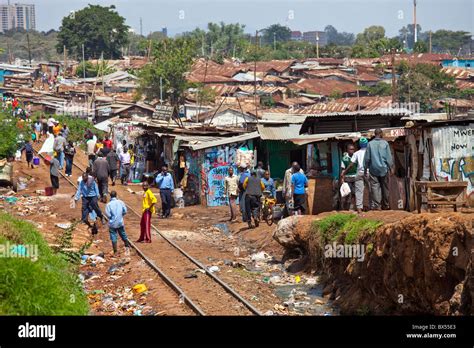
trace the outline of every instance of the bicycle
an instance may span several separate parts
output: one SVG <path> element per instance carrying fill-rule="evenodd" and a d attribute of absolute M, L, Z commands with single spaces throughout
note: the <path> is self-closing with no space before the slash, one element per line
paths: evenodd
<path fill-rule="evenodd" d="M 269 195 L 272 193 L 268 191 L 264 191 L 263 193 L 262 200 L 262 219 L 266 222 L 268 226 L 272 225 L 274 221 L 274 207 L 276 203 L 276 199 Z"/>

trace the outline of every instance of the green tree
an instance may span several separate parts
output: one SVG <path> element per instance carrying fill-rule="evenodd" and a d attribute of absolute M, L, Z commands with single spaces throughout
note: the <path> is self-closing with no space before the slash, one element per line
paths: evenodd
<path fill-rule="evenodd" d="M 344 32 L 339 33 L 336 28 L 331 25 L 327 25 L 324 30 L 326 34 L 327 38 L 328 44 L 332 44 L 345 46 L 349 46 L 353 44 L 355 39 L 354 34 L 350 33 Z"/>
<path fill-rule="evenodd" d="M 116 71 L 116 69 L 108 65 L 108 63 L 105 59 L 104 61 L 99 61 L 99 62 L 95 64 L 89 61 L 86 61 L 85 65 L 86 73 L 86 77 L 95 77 L 99 75 L 99 71 L 101 76 L 107 75 L 112 73 Z M 81 62 L 78 66 L 76 70 L 76 76 L 80 77 L 81 79 L 84 75 L 84 64 Z"/>
<path fill-rule="evenodd" d="M 422 111 L 430 111 L 433 103 L 435 99 L 454 96 L 457 94 L 457 90 L 454 77 L 448 75 L 443 72 L 436 66 L 429 64 L 422 64 L 410 65 L 405 62 L 398 64 L 397 70 L 400 75 L 398 82 L 398 92 L 401 102 L 419 102 Z"/>
<path fill-rule="evenodd" d="M 419 53 L 424 53 L 428 52 L 428 45 L 423 41 L 417 41 L 419 42 L 415 43 L 414 48 L 413 47 L 414 52 Z"/>
<path fill-rule="evenodd" d="M 452 54 L 457 54 L 461 50 L 463 46 L 471 42 L 471 35 L 469 32 L 461 31 L 439 30 L 432 34 L 432 46 L 434 51 L 441 52 L 449 52 Z"/>
<path fill-rule="evenodd" d="M 283 26 L 279 24 L 273 24 L 263 30 L 263 42 L 268 45 L 272 45 L 273 47 L 274 42 L 286 42 L 290 40 L 291 36 L 291 31 L 287 26 Z"/>
<path fill-rule="evenodd" d="M 400 29 L 398 39 L 399 37 L 400 42 L 405 42 L 407 48 L 411 50 L 412 49 L 414 49 L 414 24 L 408 24 L 408 25 Z M 425 40 L 427 36 L 427 33 L 423 33 L 422 30 L 421 26 L 417 23 L 417 36 L 418 42 Z"/>
<path fill-rule="evenodd" d="M 82 45 L 84 45 L 85 55 L 86 59 L 95 58 L 99 58 L 103 52 L 105 58 L 116 59 L 121 57 L 121 49 L 127 46 L 128 42 L 128 31 L 129 27 L 125 24 L 125 18 L 119 15 L 115 10 L 115 6 L 105 7 L 98 5 L 89 5 L 89 6 L 70 15 L 63 18 L 58 36 L 57 51 L 62 54 L 64 46 L 73 54 L 78 58 L 82 57 Z"/>
<path fill-rule="evenodd" d="M 385 36 L 385 31 L 384 27 L 380 26 L 371 26 L 367 28 L 362 32 L 357 35 L 356 44 L 363 45 L 368 45 L 376 41 L 384 38 Z"/>
<path fill-rule="evenodd" d="M 5 113 L 0 112 L 0 132 L 1 136 L 0 147 L 0 159 L 8 158 L 14 156 L 15 152 L 19 149 L 20 145 L 19 141 L 22 139 L 26 139 L 31 135 L 24 129 L 18 129 L 17 124 L 18 119 L 11 117 Z"/>
<path fill-rule="evenodd" d="M 163 88 L 163 96 L 170 101 L 171 105 L 175 106 L 184 101 L 184 94 L 189 85 L 186 79 L 186 73 L 190 70 L 194 57 L 196 57 L 196 44 L 193 39 L 185 38 L 179 38 L 175 39 L 167 39 L 153 43 L 152 58 L 151 64 L 147 64 L 141 71 L 139 75 L 140 81 L 139 93 L 144 95 L 149 100 L 158 99 L 160 96 L 160 77 L 162 78 Z"/>

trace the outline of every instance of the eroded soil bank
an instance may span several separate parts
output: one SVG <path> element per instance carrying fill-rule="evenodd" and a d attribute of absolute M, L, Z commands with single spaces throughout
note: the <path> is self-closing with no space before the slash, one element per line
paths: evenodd
<path fill-rule="evenodd" d="M 458 213 L 413 214 L 399 211 L 367 212 L 360 217 L 346 218 L 340 213 L 327 213 L 316 216 L 305 216 L 291 217 L 281 221 L 274 234 L 274 238 L 285 247 L 288 253 L 298 249 L 306 256 L 308 270 L 316 270 L 320 273 L 325 284 L 324 292 L 339 308 L 342 314 L 424 314 L 447 315 L 474 315 L 472 303 L 474 296 L 474 274 L 472 262 L 472 251 L 474 247 L 474 215 Z M 338 249 L 341 253 L 331 252 L 335 245 L 347 245 L 359 248 L 352 251 L 362 250 L 364 254 L 348 256 L 342 249 Z M 349 219 L 351 224 L 343 225 Z"/>

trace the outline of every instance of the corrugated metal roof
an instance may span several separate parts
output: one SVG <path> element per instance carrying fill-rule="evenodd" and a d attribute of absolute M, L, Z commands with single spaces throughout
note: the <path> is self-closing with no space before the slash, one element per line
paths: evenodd
<path fill-rule="evenodd" d="M 456 78 L 457 79 L 468 79 L 472 77 L 474 77 L 474 71 L 469 69 L 451 67 L 448 67 L 441 69 L 441 71 L 447 74 Z"/>
<path fill-rule="evenodd" d="M 199 150 L 217 146 L 222 145 L 234 143 L 261 137 L 258 132 L 247 133 L 231 137 L 224 137 L 212 139 L 205 141 L 199 141 L 195 144 L 187 144 L 193 150 Z"/>
<path fill-rule="evenodd" d="M 259 133 L 262 140 L 286 140 L 294 138 L 299 136 L 299 133 L 301 128 L 301 124 L 285 124 L 279 125 L 259 124 L 257 127 Z"/>
<path fill-rule="evenodd" d="M 403 108 L 392 108 L 394 109 L 386 108 L 380 108 L 373 110 L 352 111 L 342 112 L 333 112 L 317 114 L 306 115 L 307 118 L 335 117 L 340 116 L 378 116 L 376 115 L 385 116 L 405 116 L 413 114 L 410 110 Z"/>

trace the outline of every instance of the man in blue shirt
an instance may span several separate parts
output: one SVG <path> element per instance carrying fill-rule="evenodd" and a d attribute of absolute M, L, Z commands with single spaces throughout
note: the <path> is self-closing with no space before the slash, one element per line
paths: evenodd
<path fill-rule="evenodd" d="M 365 175 L 369 170 L 369 184 L 372 197 L 373 207 L 376 210 L 381 210 L 381 205 L 384 210 L 390 209 L 389 202 L 389 195 L 388 180 L 389 174 L 392 169 L 393 162 L 390 147 L 387 141 L 383 139 L 383 131 L 379 128 L 374 131 L 376 137 L 371 141 L 369 143 L 364 158 L 364 163 Z"/>
<path fill-rule="evenodd" d="M 102 213 L 98 205 L 98 201 L 99 193 L 98 186 L 94 179 L 87 174 L 88 173 L 83 173 L 82 178 L 83 179 L 80 183 L 74 198 L 77 202 L 82 196 L 82 216 L 81 220 L 89 226 L 91 226 L 87 218 L 88 214 L 94 211 L 101 220 L 102 224 L 104 224 L 104 218 Z"/>
<path fill-rule="evenodd" d="M 109 230 L 110 238 L 112 243 L 113 251 L 114 255 L 117 254 L 117 234 L 119 234 L 125 245 L 126 249 L 126 254 L 129 254 L 130 243 L 126 234 L 124 226 L 124 221 L 123 216 L 127 213 L 127 209 L 125 205 L 122 201 L 117 199 L 117 194 L 115 190 L 110 193 L 111 200 L 106 206 L 105 214 L 109 220 Z"/>
<path fill-rule="evenodd" d="M 294 174 L 292 174 L 291 179 L 293 196 L 294 206 L 294 214 L 299 215 L 304 214 L 306 210 L 305 208 L 306 204 L 306 188 L 308 185 L 308 179 L 304 174 L 300 172 L 300 168 L 299 164 L 295 162 L 293 166 L 293 170 Z"/>
<path fill-rule="evenodd" d="M 270 193 L 271 197 L 275 198 L 276 196 L 276 191 L 275 184 L 274 180 L 270 177 L 270 174 L 268 170 L 266 171 L 265 171 L 262 179 L 261 180 L 265 187 L 265 191 L 271 192 Z"/>
<path fill-rule="evenodd" d="M 169 218 L 171 211 L 171 195 L 174 190 L 174 181 L 172 175 L 168 171 L 168 166 L 164 165 L 162 168 L 162 172 L 157 176 L 155 181 L 157 186 L 160 190 L 160 196 L 162 203 L 162 218 Z"/>

